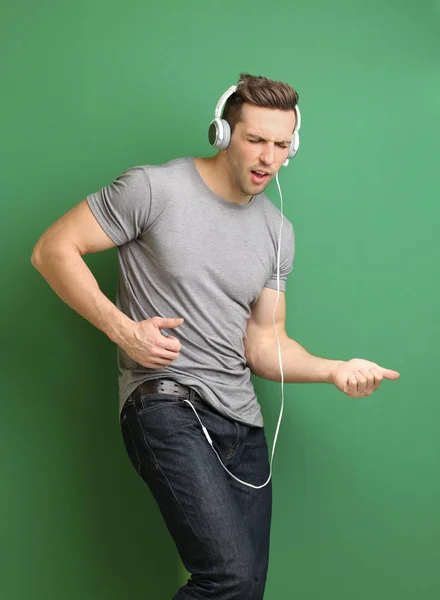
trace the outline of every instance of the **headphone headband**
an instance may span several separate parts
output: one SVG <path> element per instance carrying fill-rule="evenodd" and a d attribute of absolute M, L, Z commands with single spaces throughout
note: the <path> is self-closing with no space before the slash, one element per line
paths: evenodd
<path fill-rule="evenodd" d="M 238 86 L 237 85 L 233 85 L 221 96 L 217 104 L 215 111 L 215 118 L 221 119 L 219 118 L 221 118 L 224 107 L 229 97 L 236 91 Z"/>

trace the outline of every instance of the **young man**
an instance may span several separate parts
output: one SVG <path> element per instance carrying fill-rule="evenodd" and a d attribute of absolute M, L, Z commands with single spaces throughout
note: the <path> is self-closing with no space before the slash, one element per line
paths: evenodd
<path fill-rule="evenodd" d="M 58 295 L 118 345 L 121 426 L 125 445 L 133 465 L 152 491 L 191 579 L 177 593 L 175 599 L 257 600 L 263 597 L 268 564 L 271 511 L 271 484 L 262 486 L 269 476 L 269 460 L 260 409 L 251 380 L 251 372 L 270 380 L 281 381 L 276 336 L 272 320 L 277 294 L 277 248 L 281 214 L 263 193 L 286 159 L 297 120 L 298 93 L 285 83 L 242 74 L 236 91 L 228 98 L 223 117 L 231 127 L 230 143 L 211 158 L 179 158 L 158 166 L 139 166 L 126 170 L 112 184 L 91 195 L 52 225 L 37 243 L 31 260 Z M 396 379 L 400 375 L 366 360 L 336 361 L 314 357 L 285 333 L 285 283 L 293 265 L 294 241 L 292 224 L 284 217 L 280 257 L 280 296 L 275 315 L 285 382 L 329 382 L 351 397 L 369 395 L 380 386 L 383 378 Z M 120 275 L 116 306 L 102 294 L 82 255 L 119 246 Z M 237 477 L 257 487 L 247 487 L 228 475 L 219 460 Z M 206 427 L 218 456 L 205 438 L 199 419 Z"/>

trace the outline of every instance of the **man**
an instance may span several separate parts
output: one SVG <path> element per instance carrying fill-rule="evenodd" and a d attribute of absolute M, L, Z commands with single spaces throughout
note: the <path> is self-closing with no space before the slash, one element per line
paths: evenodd
<path fill-rule="evenodd" d="M 118 345 L 120 418 L 124 442 L 133 465 L 151 489 L 191 579 L 177 593 L 175 599 L 257 600 L 263 598 L 268 564 L 271 511 L 271 491 L 268 455 L 261 414 L 250 376 L 252 372 L 266 379 L 281 381 L 277 340 L 272 320 L 277 294 L 277 245 L 281 215 L 264 194 L 264 190 L 286 160 L 297 121 L 297 92 L 285 83 L 241 74 L 237 90 L 229 97 L 223 114 L 231 129 L 230 143 L 211 158 L 179 158 L 158 166 L 149 165 L 134 167 L 121 174 L 112 184 L 91 195 L 52 225 L 38 241 L 31 260 L 59 296 Z M 276 306 L 275 321 L 281 349 L 285 382 L 329 382 L 352 398 L 373 394 L 384 378 L 395 379 L 400 375 L 366 360 L 334 361 L 313 356 L 285 333 L 285 283 L 293 265 L 294 241 L 292 224 L 284 217 L 280 255 L 280 300 Z M 119 246 L 120 275 L 116 306 L 105 297 L 81 256 Z M 219 459 L 236 477 L 255 486 L 245 486 L 226 473 Z M 213 445 L 211 449 L 200 424 L 205 426 Z"/>

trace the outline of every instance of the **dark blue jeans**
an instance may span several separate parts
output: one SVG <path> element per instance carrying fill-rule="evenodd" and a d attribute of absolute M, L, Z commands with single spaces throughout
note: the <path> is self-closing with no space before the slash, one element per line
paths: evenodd
<path fill-rule="evenodd" d="M 149 487 L 155 499 L 185 567 L 192 577 L 174 596 L 175 600 L 205 599 L 230 600 L 259 600 L 263 598 L 268 564 L 272 498 L 271 481 L 259 491 L 240 484 L 226 473 L 205 437 L 191 406 L 174 396 L 162 394 L 140 394 L 135 391 L 127 401 L 121 414 L 121 427 L 125 446 L 133 466 Z M 208 431 L 215 447 L 226 467 L 236 476 L 255 485 L 262 485 L 269 475 L 268 449 L 263 429 L 244 425 L 224 417 L 205 403 L 192 389 L 190 400 Z"/>

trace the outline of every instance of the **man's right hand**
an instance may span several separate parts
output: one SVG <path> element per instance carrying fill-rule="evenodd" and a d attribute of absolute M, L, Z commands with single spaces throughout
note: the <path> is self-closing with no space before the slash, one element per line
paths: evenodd
<path fill-rule="evenodd" d="M 124 342 L 118 344 L 126 353 L 131 358 L 136 362 L 148 368 L 162 368 L 169 365 L 178 358 L 181 347 L 180 341 L 176 338 L 172 336 L 165 336 L 160 333 L 162 329 L 176 328 L 182 324 L 184 320 L 183 318 L 171 318 L 153 317 L 153 318 L 138 322 L 133 322 L 133 327 L 129 339 L 125 338 Z"/>

